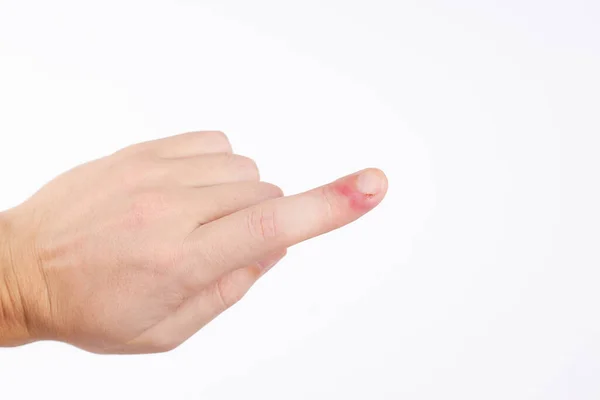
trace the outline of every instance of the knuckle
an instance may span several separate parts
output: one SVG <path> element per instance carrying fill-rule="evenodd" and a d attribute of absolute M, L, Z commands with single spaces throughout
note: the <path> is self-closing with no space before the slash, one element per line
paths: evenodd
<path fill-rule="evenodd" d="M 283 197 L 284 193 L 282 189 L 278 186 L 270 183 L 265 182 L 261 182 L 262 190 L 264 190 L 264 193 L 268 195 L 269 198 L 276 198 Z"/>
<path fill-rule="evenodd" d="M 256 207 L 249 212 L 247 216 L 247 225 L 250 235 L 254 238 L 260 241 L 265 241 L 276 238 L 279 234 L 275 208 Z"/>
<path fill-rule="evenodd" d="M 201 133 L 211 141 L 219 145 L 219 147 L 222 147 L 224 152 L 231 153 L 233 150 L 230 142 L 226 134 L 221 131 L 206 131 Z"/>
<path fill-rule="evenodd" d="M 229 140 L 227 136 L 224 132 L 220 131 L 210 131 L 209 134 L 213 136 L 216 139 L 225 142 L 229 143 Z"/>
<path fill-rule="evenodd" d="M 215 131 L 207 131 L 201 132 L 205 135 L 213 137 L 216 139 L 228 141 L 228 139 L 227 135 L 223 132 L 218 130 L 213 130 Z"/>
<path fill-rule="evenodd" d="M 230 163 L 233 164 L 233 168 L 239 173 L 243 176 L 253 180 L 259 180 L 260 176 L 258 167 L 255 161 L 250 158 L 244 156 L 236 155 L 231 155 L 229 158 Z"/>

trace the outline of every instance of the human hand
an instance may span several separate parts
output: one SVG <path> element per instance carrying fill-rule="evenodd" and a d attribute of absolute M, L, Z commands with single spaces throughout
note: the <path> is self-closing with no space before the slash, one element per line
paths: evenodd
<path fill-rule="evenodd" d="M 112 155 L 80 166 L 56 178 L 23 204 L 0 214 L 0 313 L 0 345 L 14 345 L 36 340 L 59 340 L 97 353 L 144 353 L 168 351 L 179 345 L 216 316 L 238 301 L 265 271 L 281 259 L 289 246 L 340 227 L 356 219 L 380 203 L 388 189 L 385 175 L 379 170 L 369 169 L 301 194 L 285 197 L 277 186 L 259 181 L 258 171 L 253 160 L 233 154 L 227 138 L 221 132 L 194 132 L 131 146 Z"/>

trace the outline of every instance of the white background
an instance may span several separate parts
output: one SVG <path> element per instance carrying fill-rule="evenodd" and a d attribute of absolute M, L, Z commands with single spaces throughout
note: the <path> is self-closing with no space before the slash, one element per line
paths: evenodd
<path fill-rule="evenodd" d="M 600 399 L 600 184 L 600 4 L 596 1 L 489 0 L 349 1 L 14 1 L 0 0 L 0 210 L 16 205 L 57 174 L 77 164 L 101 156 L 132 143 L 191 130 L 218 129 L 227 132 L 237 152 L 256 158 L 265 180 L 275 182 L 291 195 L 364 167 L 376 166 L 386 170 L 390 181 L 389 195 L 378 209 L 344 229 L 293 248 L 286 259 L 251 290 L 246 298 L 172 353 L 147 356 L 96 356 L 59 343 L 42 343 L 0 351 L 0 398 L 131 399 Z"/>

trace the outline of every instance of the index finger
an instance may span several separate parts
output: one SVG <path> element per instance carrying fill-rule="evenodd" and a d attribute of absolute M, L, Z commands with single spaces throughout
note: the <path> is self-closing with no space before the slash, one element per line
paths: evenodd
<path fill-rule="evenodd" d="M 341 227 L 359 218 L 379 204 L 387 192 L 387 180 L 384 173 L 377 169 L 366 169 L 315 189 L 296 195 L 270 200 L 232 214 L 198 228 L 189 238 L 188 245 L 193 247 L 195 243 L 200 243 L 212 253 L 206 256 L 212 261 L 208 271 L 203 268 L 202 275 L 209 274 L 205 278 L 213 279 L 229 271 L 239 268 L 274 252 Z"/>

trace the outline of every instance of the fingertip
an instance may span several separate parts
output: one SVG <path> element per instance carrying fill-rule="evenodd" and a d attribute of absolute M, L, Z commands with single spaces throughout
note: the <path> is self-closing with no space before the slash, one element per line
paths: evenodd
<path fill-rule="evenodd" d="M 355 181 L 356 189 L 365 196 L 376 196 L 386 192 L 388 183 L 385 173 L 381 170 L 376 168 L 368 168 L 357 173 L 356 182 Z"/>
<path fill-rule="evenodd" d="M 349 207 L 354 211 L 361 213 L 365 213 L 375 207 L 383 198 L 387 191 L 388 183 L 386 175 L 382 170 L 375 168 L 368 168 L 343 178 L 333 183 L 332 186 L 337 193 L 347 199 Z"/>

